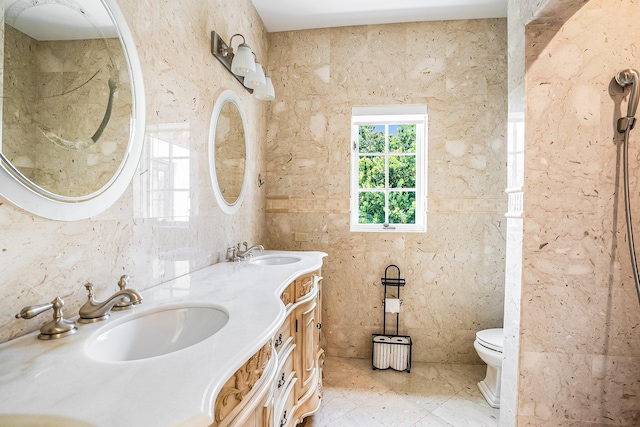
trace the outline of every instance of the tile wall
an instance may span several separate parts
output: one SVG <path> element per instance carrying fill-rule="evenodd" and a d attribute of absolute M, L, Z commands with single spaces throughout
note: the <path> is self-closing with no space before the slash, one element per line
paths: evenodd
<path fill-rule="evenodd" d="M 520 313 L 506 312 L 507 321 L 518 315 L 520 323 L 518 367 L 507 380 L 517 382 L 517 403 L 501 411 L 501 425 L 533 426 L 636 425 L 640 422 L 640 409 L 636 396 L 640 395 L 639 344 L 636 327 L 640 320 L 640 310 L 632 279 L 627 248 L 622 192 L 620 137 L 615 130 L 615 120 L 626 106 L 622 92 L 611 79 L 620 68 L 638 67 L 637 43 L 640 38 L 636 23 L 640 13 L 639 1 L 592 0 L 588 2 L 557 0 L 541 6 L 538 1 L 525 4 L 521 17 L 537 18 L 527 26 L 523 45 L 526 56 L 521 69 L 517 60 L 510 59 L 511 82 L 523 77 L 522 91 L 515 85 L 510 86 L 510 102 L 521 105 L 526 92 L 525 120 L 526 127 L 521 299 Z M 640 159 L 633 144 L 630 152 L 632 165 Z M 632 183 L 632 204 L 639 201 Z M 632 168 L 631 181 L 636 182 L 639 175 Z M 515 29 L 522 28 L 529 20 L 523 19 Z M 510 31 L 510 39 L 517 40 L 517 34 Z"/>
<path fill-rule="evenodd" d="M 23 306 L 49 302 L 59 295 L 66 301 L 65 310 L 74 314 L 86 297 L 83 284 L 93 280 L 100 298 L 112 293 L 121 274 L 131 274 L 131 287 L 143 289 L 217 262 L 221 252 L 230 244 L 241 241 L 262 242 L 265 237 L 265 191 L 257 186 L 258 173 L 265 174 L 265 144 L 267 104 L 250 96 L 210 53 L 210 31 L 215 30 L 227 39 L 236 32 L 243 33 L 260 58 L 268 58 L 267 34 L 250 0 L 181 2 L 120 0 L 120 4 L 134 37 L 144 76 L 147 107 L 146 156 L 153 156 L 152 146 L 171 146 L 183 159 L 186 188 L 182 187 L 182 202 L 157 206 L 145 202 L 153 190 L 144 178 L 147 164 L 154 159 L 143 158 L 141 168 L 122 198 L 101 215 L 84 221 L 68 222 L 46 220 L 29 214 L 0 198 L 0 343 L 37 329 L 45 319 L 17 320 L 13 317 Z M 239 213 L 234 216 L 225 215 L 216 205 L 210 183 L 207 152 L 207 141 L 211 115 L 216 98 L 225 89 L 233 89 L 240 96 L 247 115 L 254 161 L 251 165 L 248 194 Z"/>
<path fill-rule="evenodd" d="M 387 264 L 398 264 L 407 283 L 403 293 L 400 333 L 413 336 L 415 360 L 433 362 L 479 362 L 473 346 L 476 330 L 502 326 L 503 308 L 506 221 L 506 140 L 507 94 L 506 19 L 363 26 L 276 33 L 270 35 L 270 54 L 278 99 L 270 108 L 267 138 L 267 246 L 282 249 L 317 249 L 328 253 L 323 274 L 325 283 L 323 323 L 326 350 L 329 355 L 370 358 L 371 334 L 382 332 L 382 289 L 379 283 Z M 352 106 L 384 105 L 421 102 L 429 108 L 428 189 L 428 232 L 419 234 L 350 233 L 349 229 L 350 115 Z M 308 242 L 295 242 L 295 232 L 308 233 Z"/>

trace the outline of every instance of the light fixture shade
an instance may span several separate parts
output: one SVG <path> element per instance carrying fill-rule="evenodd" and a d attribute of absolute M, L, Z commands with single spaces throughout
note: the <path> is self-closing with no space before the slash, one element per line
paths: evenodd
<path fill-rule="evenodd" d="M 255 89 L 261 86 L 265 85 L 266 81 L 264 72 L 263 68 L 260 63 L 256 61 L 255 63 L 256 71 L 250 71 L 244 78 L 244 85 L 248 88 Z"/>
<path fill-rule="evenodd" d="M 257 98 L 261 100 L 270 101 L 275 99 L 275 93 L 273 84 L 271 79 L 268 75 L 265 78 L 265 84 L 257 87 L 254 94 Z"/>
<path fill-rule="evenodd" d="M 235 53 L 231 66 L 231 71 L 235 74 L 241 76 L 245 76 L 251 71 L 256 71 L 256 65 L 254 59 L 253 54 L 250 47 L 244 43 L 241 43 L 238 47 Z"/>

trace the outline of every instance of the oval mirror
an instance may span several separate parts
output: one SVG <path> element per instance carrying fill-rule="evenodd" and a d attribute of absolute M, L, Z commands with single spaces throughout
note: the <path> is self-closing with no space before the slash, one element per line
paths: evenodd
<path fill-rule="evenodd" d="M 88 218 L 104 211 L 120 197 L 129 184 L 137 167 L 143 143 L 145 113 L 142 74 L 133 39 L 116 0 L 4 0 L 4 62 L 2 70 L 2 140 L 0 144 L 0 194 L 19 207 L 43 217 L 60 220 L 76 220 Z"/>
<path fill-rule="evenodd" d="M 249 147 L 249 139 L 246 131 L 247 125 L 242 105 L 238 96 L 232 90 L 225 90 L 218 98 L 214 106 L 211 120 L 209 136 L 209 161 L 211 180 L 217 203 L 226 214 L 233 214 L 239 210 L 248 183 Z"/>

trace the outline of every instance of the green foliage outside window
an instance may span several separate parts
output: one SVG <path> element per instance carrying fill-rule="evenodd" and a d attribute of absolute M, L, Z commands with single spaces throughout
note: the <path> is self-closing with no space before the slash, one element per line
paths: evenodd
<path fill-rule="evenodd" d="M 383 224 L 385 221 L 385 194 L 382 192 L 361 192 L 359 195 L 359 223 L 364 224 Z"/>
<path fill-rule="evenodd" d="M 359 216 L 358 223 L 363 224 L 381 224 L 386 221 L 391 224 L 415 224 L 416 194 L 416 124 L 398 125 L 360 125 L 358 147 L 359 155 L 359 188 L 365 191 L 359 191 Z M 388 128 L 388 147 L 386 141 L 386 133 Z M 388 216 L 384 215 L 387 206 Z M 393 191 L 397 189 L 403 191 Z"/>

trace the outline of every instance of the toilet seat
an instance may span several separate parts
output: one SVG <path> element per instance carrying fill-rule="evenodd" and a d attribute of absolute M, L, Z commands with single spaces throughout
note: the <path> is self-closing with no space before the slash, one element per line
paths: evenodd
<path fill-rule="evenodd" d="M 480 345 L 489 349 L 502 353 L 503 349 L 504 337 L 503 328 L 494 328 L 480 331 L 476 333 L 476 339 Z"/>

